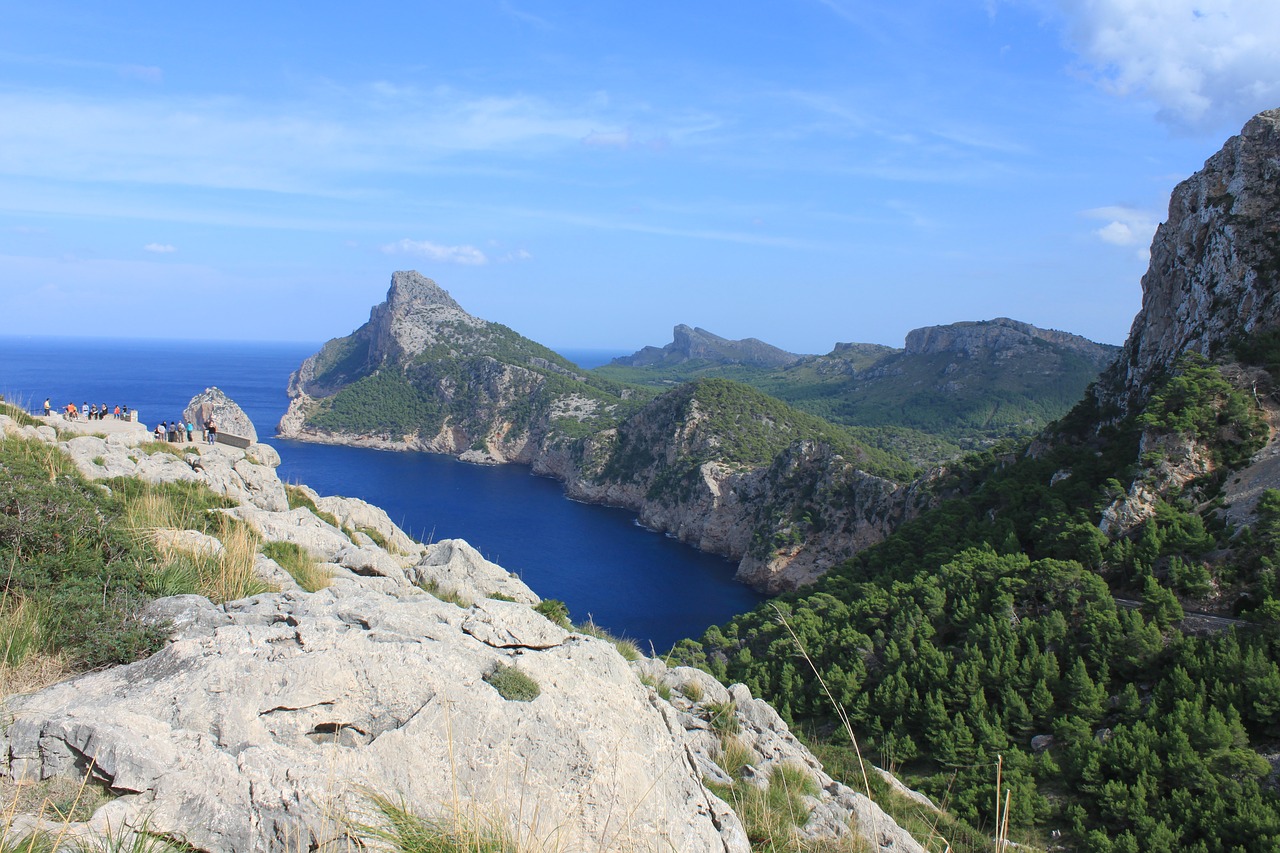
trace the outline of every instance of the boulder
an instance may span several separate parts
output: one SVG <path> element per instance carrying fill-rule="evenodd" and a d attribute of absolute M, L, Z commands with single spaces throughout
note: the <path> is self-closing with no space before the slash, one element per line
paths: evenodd
<path fill-rule="evenodd" d="M 434 586 L 441 590 L 454 593 L 469 601 L 476 601 L 497 595 L 528 604 L 539 604 L 540 598 L 517 577 L 501 567 L 486 560 L 469 544 L 462 540 L 443 540 L 426 548 L 426 553 L 410 572 L 411 582 L 424 586 Z"/>
<path fill-rule="evenodd" d="M 252 422 L 242 409 L 223 392 L 216 387 L 210 387 L 193 397 L 183 411 L 183 417 L 186 421 L 194 423 L 198 429 L 204 429 L 205 424 L 212 421 L 219 431 L 246 438 L 253 442 L 257 442 L 258 438 L 256 430 Z"/>

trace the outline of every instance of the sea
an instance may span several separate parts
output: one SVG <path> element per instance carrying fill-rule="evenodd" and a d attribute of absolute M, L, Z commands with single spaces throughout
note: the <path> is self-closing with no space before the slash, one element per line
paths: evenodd
<path fill-rule="evenodd" d="M 460 537 L 487 558 L 520 576 L 540 597 L 564 600 L 574 621 L 590 620 L 616 634 L 635 640 L 645 652 L 663 653 L 682 638 L 698 638 L 705 629 L 755 607 L 763 598 L 732 578 L 735 566 L 724 558 L 700 552 L 669 537 L 640 527 L 633 512 L 567 500 L 558 481 L 532 475 L 526 466 L 474 466 L 443 455 L 324 445 L 272 438 L 287 405 L 287 377 L 319 343 L 283 343 L 0 337 L 0 395 L 35 413 L 48 397 L 56 410 L 68 403 L 131 407 L 145 424 L 179 419 L 189 399 L 209 386 L 219 387 L 249 415 L 262 441 L 270 442 L 281 455 L 280 477 L 287 482 L 304 483 L 322 494 L 358 497 L 383 508 L 407 532 L 425 543 Z M 565 351 L 561 354 L 587 369 L 624 353 L 595 350 Z"/>

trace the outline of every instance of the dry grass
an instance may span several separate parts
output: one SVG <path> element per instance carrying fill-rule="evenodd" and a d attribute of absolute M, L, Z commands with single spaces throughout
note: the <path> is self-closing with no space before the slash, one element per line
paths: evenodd
<path fill-rule="evenodd" d="M 38 608 L 25 599 L 6 597 L 0 604 L 0 696 L 32 692 L 60 680 L 68 674 L 69 667 L 63 655 L 47 652 L 44 622 Z"/>
<path fill-rule="evenodd" d="M 253 571 L 261 539 L 244 523 L 223 514 L 209 515 L 209 501 L 178 491 L 148 485 L 126 502 L 123 522 L 139 536 L 156 541 L 156 530 L 204 530 L 212 527 L 212 533 L 222 544 L 222 550 L 216 553 L 206 550 L 194 551 L 165 543 L 157 544 L 157 562 L 152 568 L 151 593 L 158 595 L 193 593 L 202 595 L 217 603 L 246 598 L 272 589 Z"/>
<path fill-rule="evenodd" d="M 254 570 L 260 540 L 256 533 L 242 522 L 223 516 L 216 536 L 223 546 L 220 552 L 186 550 L 172 545 L 158 546 L 159 561 L 153 568 L 153 577 L 148 590 L 159 596 L 192 593 L 204 596 L 216 604 L 236 600 L 271 591 L 272 587 L 258 576 Z"/>

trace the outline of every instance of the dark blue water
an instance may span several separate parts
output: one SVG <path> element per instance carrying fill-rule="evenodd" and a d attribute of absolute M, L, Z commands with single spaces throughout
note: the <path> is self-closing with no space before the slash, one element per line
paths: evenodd
<path fill-rule="evenodd" d="M 631 512 L 567 501 L 558 482 L 533 476 L 522 466 L 475 466 L 432 454 L 402 453 L 274 440 L 282 458 L 279 475 L 287 481 L 305 483 L 321 493 L 359 497 L 385 509 L 404 529 L 425 542 L 462 537 L 488 558 L 521 576 L 540 596 L 565 600 L 575 619 L 593 618 L 600 625 L 662 651 L 681 638 L 700 635 L 705 628 L 753 607 L 761 598 L 732 580 L 732 564 L 636 526 Z M 56 408 L 67 403 L 126 404 L 138 410 L 144 423 L 178 418 L 190 398 L 212 384 L 222 389 L 246 411 L 265 440 L 287 407 L 285 390 L 289 373 L 319 345 L 296 344 L 0 338 L 0 394 L 35 411 L 48 395 Z M 567 351 L 565 355 L 584 367 L 606 362 L 619 353 Z"/>

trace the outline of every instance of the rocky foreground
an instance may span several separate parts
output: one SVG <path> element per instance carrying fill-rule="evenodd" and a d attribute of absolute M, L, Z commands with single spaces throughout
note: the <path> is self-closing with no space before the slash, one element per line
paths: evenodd
<path fill-rule="evenodd" d="M 307 507 L 291 508 L 273 448 L 256 442 L 246 449 L 185 444 L 181 454 L 145 452 L 146 429 L 70 437 L 49 426 L 23 427 L 0 415 L 0 436 L 24 436 L 60 446 L 87 478 L 137 477 L 154 483 L 194 479 L 239 504 L 226 512 L 248 523 L 266 541 L 296 542 L 333 574 L 327 589 L 305 593 L 279 565 L 259 553 L 255 572 L 280 590 L 218 606 L 192 595 L 156 599 L 143 617 L 172 628 L 167 645 L 135 664 L 82 675 L 32 694 L 7 697 L 0 739 L 0 772 L 18 781 L 90 775 L 116 795 L 71 834 L 145 827 L 210 851 L 350 849 L 350 825 L 368 815 L 374 794 L 401 801 L 412 813 L 504 823 L 531 849 L 745 851 L 751 848 L 739 817 L 706 783 L 767 785 L 774 767 L 788 765 L 813 780 L 799 833 L 815 839 L 860 835 L 875 849 L 919 852 L 922 848 L 866 797 L 831 779 L 770 706 L 739 685 L 725 687 L 700 670 L 668 667 L 653 658 L 628 662 L 611 642 L 561 627 L 531 608 L 540 601 L 534 591 L 457 539 L 425 546 L 410 539 L 381 510 L 359 500 L 306 493 L 324 519 Z M 728 708 L 750 761 L 736 780 L 717 765 L 725 727 L 712 721 Z M 514 667 L 538 685 L 536 697 L 503 695 L 490 681 L 504 667 Z M 202 533 L 172 530 L 155 534 L 192 549 L 220 547 Z M 36 824 L 34 816 L 15 814 L 8 838 Z"/>

